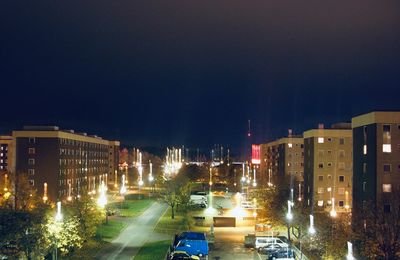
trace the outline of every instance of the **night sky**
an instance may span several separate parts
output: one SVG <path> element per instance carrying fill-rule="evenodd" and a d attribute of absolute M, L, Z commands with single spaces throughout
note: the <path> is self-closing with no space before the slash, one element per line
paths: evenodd
<path fill-rule="evenodd" d="M 29 124 L 48 124 L 99 135 L 109 139 L 118 139 L 127 144 L 146 146 L 185 145 L 191 147 L 209 147 L 216 143 L 238 148 L 242 147 L 247 131 L 247 120 L 251 119 L 255 143 L 286 135 L 288 127 L 298 133 L 323 123 L 328 126 L 338 121 L 349 121 L 350 117 L 375 110 L 400 110 L 400 1 L 176 1 L 170 0 L 110 1 L 0 1 L 0 92 L 1 104 L 0 133 Z"/>

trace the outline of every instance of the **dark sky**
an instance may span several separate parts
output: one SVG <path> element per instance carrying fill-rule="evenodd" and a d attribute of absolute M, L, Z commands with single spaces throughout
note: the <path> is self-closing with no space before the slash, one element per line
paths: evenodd
<path fill-rule="evenodd" d="M 51 124 L 121 140 L 126 143 L 151 146 L 184 144 L 193 147 L 207 147 L 217 143 L 228 144 L 232 147 L 242 147 L 247 128 L 247 119 L 251 119 L 255 142 L 282 136 L 292 127 L 297 134 L 322 122 L 328 125 L 337 121 L 348 121 L 352 116 L 378 109 L 400 110 L 400 1 L 190 1 L 158 0 L 34 1 L 0 1 L 0 68 L 1 106 L 7 113 L 1 112 L 0 127 L 2 131 L 27 124 Z"/>

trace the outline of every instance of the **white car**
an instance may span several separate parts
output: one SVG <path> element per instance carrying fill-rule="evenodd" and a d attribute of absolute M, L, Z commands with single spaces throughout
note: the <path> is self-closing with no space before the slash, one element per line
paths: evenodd
<path fill-rule="evenodd" d="M 264 247 L 271 244 L 277 244 L 282 247 L 284 248 L 288 248 L 286 247 L 290 246 L 279 238 L 275 237 L 271 237 L 263 236 L 265 237 L 260 236 L 258 237 L 256 237 L 255 244 L 255 248 L 258 249 L 262 247 Z"/>

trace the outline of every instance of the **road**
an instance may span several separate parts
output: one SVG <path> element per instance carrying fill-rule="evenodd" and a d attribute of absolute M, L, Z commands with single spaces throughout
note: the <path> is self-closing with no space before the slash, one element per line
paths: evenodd
<path fill-rule="evenodd" d="M 150 207 L 139 216 L 133 219 L 128 225 L 120 234 L 117 238 L 112 241 L 110 245 L 98 253 L 95 259 L 108 260 L 112 260 L 116 259 L 121 260 L 131 260 L 138 252 L 143 245 L 150 239 L 154 236 L 153 232 L 154 228 L 157 223 L 159 219 L 167 209 L 167 205 L 154 202 Z"/>

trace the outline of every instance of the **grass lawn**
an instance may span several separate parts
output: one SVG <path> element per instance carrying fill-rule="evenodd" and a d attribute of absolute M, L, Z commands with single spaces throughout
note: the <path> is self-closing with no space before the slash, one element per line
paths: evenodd
<path fill-rule="evenodd" d="M 69 259 L 74 260 L 91 259 L 104 247 L 109 243 L 98 241 L 100 240 L 92 239 L 87 242 L 86 242 L 82 248 L 74 252 L 73 255 L 65 256 L 66 257 L 59 256 L 59 259 Z"/>
<path fill-rule="evenodd" d="M 121 230 L 126 226 L 126 224 L 122 222 L 114 220 L 109 220 L 107 224 L 105 223 L 102 224 L 98 226 L 96 233 L 97 237 L 102 239 L 103 241 L 110 242 L 116 237 L 120 234 Z"/>
<path fill-rule="evenodd" d="M 119 215 L 122 217 L 135 217 L 139 215 L 145 211 L 151 204 L 155 200 L 149 199 L 143 199 L 139 200 L 126 200 L 123 202 L 111 203 L 109 208 L 113 208 L 119 211 Z"/>
<path fill-rule="evenodd" d="M 156 232 L 162 233 L 173 234 L 182 232 L 187 230 L 187 221 L 184 216 L 183 213 L 179 212 L 175 212 L 175 218 L 171 220 L 171 209 L 169 208 L 166 212 L 160 219 L 155 229 Z"/>
<path fill-rule="evenodd" d="M 166 241 L 150 242 L 143 245 L 143 246 L 138 253 L 134 258 L 136 260 L 149 260 L 160 259 L 164 259 L 169 247 L 171 244 L 171 240 L 164 240 Z"/>

